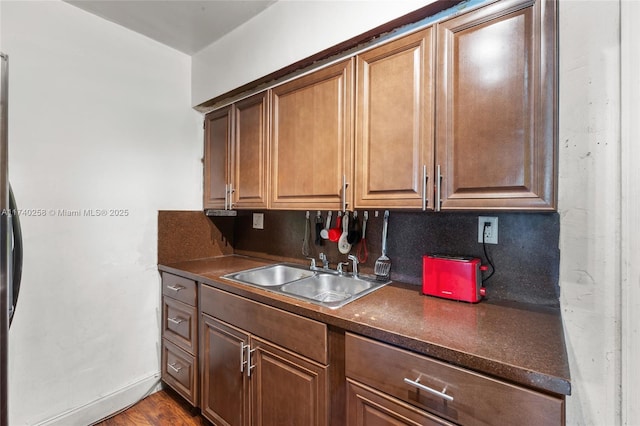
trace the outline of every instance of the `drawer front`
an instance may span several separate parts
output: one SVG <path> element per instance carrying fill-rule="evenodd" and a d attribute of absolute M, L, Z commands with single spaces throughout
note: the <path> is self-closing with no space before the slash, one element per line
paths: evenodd
<path fill-rule="evenodd" d="M 411 426 L 454 426 L 448 422 L 410 405 L 352 380 L 347 380 L 347 424 L 355 426 L 385 425 L 394 426 L 406 425 Z"/>
<path fill-rule="evenodd" d="M 169 385 L 187 400 L 193 406 L 197 406 L 198 391 L 197 358 L 194 356 L 182 350 L 178 347 L 165 339 L 163 339 L 162 356 L 162 380 Z"/>
<path fill-rule="evenodd" d="M 163 337 L 172 342 L 193 355 L 197 353 L 197 340 L 198 336 L 197 317 L 197 309 L 194 307 L 175 300 L 168 297 L 163 297 Z"/>
<path fill-rule="evenodd" d="M 307 357 L 324 365 L 328 363 L 327 341 L 328 337 L 326 324 L 259 303 L 206 285 L 201 285 L 201 311 L 220 320 Z"/>
<path fill-rule="evenodd" d="M 193 306 L 197 306 L 197 286 L 195 281 L 175 275 L 166 273 L 162 273 L 162 291 L 164 296 L 167 296 Z"/>
<path fill-rule="evenodd" d="M 564 424 L 564 399 L 540 393 L 494 379 L 379 342 L 349 333 L 347 333 L 345 341 L 346 351 L 346 375 L 350 378 L 453 422 L 460 424 L 502 425 L 506 424 L 533 425 L 543 425 Z"/>

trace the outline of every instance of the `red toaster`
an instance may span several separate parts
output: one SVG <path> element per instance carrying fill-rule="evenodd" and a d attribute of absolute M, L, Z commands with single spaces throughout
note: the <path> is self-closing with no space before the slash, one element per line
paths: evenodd
<path fill-rule="evenodd" d="M 481 260 L 477 258 L 456 256 L 436 255 L 425 255 L 423 258 L 423 277 L 422 292 L 426 295 L 435 296 L 449 299 L 474 303 L 480 302 L 485 293 L 485 289 L 482 285 L 482 276 L 481 271 L 487 270 L 486 266 L 481 266 Z"/>

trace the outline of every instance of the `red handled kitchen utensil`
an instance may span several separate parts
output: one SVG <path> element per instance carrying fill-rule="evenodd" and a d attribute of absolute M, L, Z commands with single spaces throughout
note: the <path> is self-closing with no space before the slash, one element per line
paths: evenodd
<path fill-rule="evenodd" d="M 333 242 L 338 242 L 339 239 L 342 233 L 342 229 L 341 225 L 342 221 L 342 212 L 338 212 L 338 215 L 336 221 L 336 225 L 335 227 L 330 229 L 328 234 L 329 236 L 329 240 Z"/>

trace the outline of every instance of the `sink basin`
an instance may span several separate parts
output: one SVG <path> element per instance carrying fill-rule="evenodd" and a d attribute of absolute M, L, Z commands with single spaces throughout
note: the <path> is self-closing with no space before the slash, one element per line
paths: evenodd
<path fill-rule="evenodd" d="M 283 285 L 280 291 L 293 295 L 302 297 L 327 304 L 340 304 L 345 301 L 364 294 L 383 284 L 349 277 L 329 274 L 319 274 L 315 276 L 304 280 Z"/>
<path fill-rule="evenodd" d="M 283 264 L 279 264 L 256 268 L 225 275 L 224 277 L 236 281 L 263 287 L 271 287 L 280 286 L 284 284 L 311 277 L 315 275 L 313 271 Z"/>
<path fill-rule="evenodd" d="M 391 281 L 378 281 L 374 278 L 362 275 L 357 278 L 347 275 L 342 275 L 327 269 L 317 270 L 316 271 L 293 265 L 281 264 L 250 269 L 224 275 L 224 278 L 240 283 L 260 287 L 273 292 L 293 297 L 333 309 L 340 307 L 389 283 Z"/>

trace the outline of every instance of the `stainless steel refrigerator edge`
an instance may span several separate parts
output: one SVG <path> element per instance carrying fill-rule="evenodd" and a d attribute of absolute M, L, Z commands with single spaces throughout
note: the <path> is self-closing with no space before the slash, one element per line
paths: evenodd
<path fill-rule="evenodd" d="M 0 74 L 0 213 L 0 372 L 0 426 L 8 426 L 8 340 L 9 330 L 17 304 L 22 272 L 22 236 L 18 211 L 8 177 L 8 56 L 0 52 L 1 61 Z"/>
<path fill-rule="evenodd" d="M 0 212 L 0 250 L 1 254 L 0 259 L 0 426 L 8 426 L 8 338 L 10 319 L 9 287 L 11 283 L 9 266 L 10 262 L 10 253 L 9 216 L 8 218 L 9 204 L 8 161 L 8 57 L 1 52 L 0 93 L 1 106 L 0 123 Z"/>

